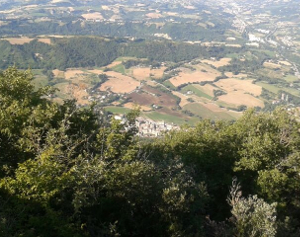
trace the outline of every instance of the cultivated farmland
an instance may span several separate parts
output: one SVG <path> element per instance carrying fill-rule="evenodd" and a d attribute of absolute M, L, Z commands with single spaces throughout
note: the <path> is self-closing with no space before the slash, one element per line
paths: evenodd
<path fill-rule="evenodd" d="M 170 79 L 170 82 L 176 87 L 177 87 L 184 84 L 198 83 L 208 81 L 213 81 L 219 76 L 221 76 L 221 73 L 211 68 L 207 69 L 207 67 L 200 65 L 202 66 L 198 66 L 196 71 L 193 71 L 189 69 L 185 69 L 187 68 L 180 69 L 181 71 L 178 75 Z"/>
<path fill-rule="evenodd" d="M 101 91 L 105 91 L 109 90 L 115 93 L 129 93 L 133 91 L 139 86 L 140 86 L 140 82 L 139 82 L 135 80 L 131 77 L 123 75 L 122 74 L 117 72 L 109 71 L 110 72 L 106 72 L 106 74 L 109 78 L 109 80 L 102 84 L 100 88 Z"/>
<path fill-rule="evenodd" d="M 241 91 L 232 91 L 225 95 L 223 95 L 218 97 L 218 100 L 227 104 L 236 106 L 245 105 L 249 107 L 255 107 L 257 106 L 263 108 L 264 106 L 264 105 L 263 101 L 249 94 L 245 94 L 245 92 Z"/>
<path fill-rule="evenodd" d="M 202 60 L 203 63 L 206 63 L 213 66 L 218 68 L 219 67 L 225 66 L 230 64 L 231 58 L 222 58 L 219 60 Z"/>
<path fill-rule="evenodd" d="M 262 91 L 262 87 L 255 84 L 253 84 L 253 80 L 242 80 L 231 78 L 227 79 L 224 79 L 214 83 L 216 86 L 226 91 L 227 92 L 232 92 L 237 91 L 247 93 L 249 93 L 255 96 L 260 96 Z"/>

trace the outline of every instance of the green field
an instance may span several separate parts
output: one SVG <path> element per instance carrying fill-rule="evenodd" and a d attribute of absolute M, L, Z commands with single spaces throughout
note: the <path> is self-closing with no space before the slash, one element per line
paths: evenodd
<path fill-rule="evenodd" d="M 47 76 L 42 73 L 42 70 L 34 69 L 31 70 L 31 71 L 33 75 L 34 79 L 33 77 L 32 83 L 36 89 L 37 89 L 47 86 L 48 82 L 48 80 Z"/>
<path fill-rule="evenodd" d="M 162 84 L 169 88 L 173 90 L 174 90 L 178 89 L 168 80 L 166 82 L 165 80 Z"/>
<path fill-rule="evenodd" d="M 293 88 L 279 87 L 275 85 L 268 84 L 264 82 L 257 82 L 256 84 L 261 86 L 265 89 L 271 92 L 276 94 L 281 90 L 289 93 L 295 96 L 296 96 L 300 97 L 300 92 L 296 89 Z"/>
<path fill-rule="evenodd" d="M 235 58 L 239 58 L 239 54 L 235 53 L 229 53 L 231 54 L 227 54 L 226 57 L 229 58 L 233 58 L 231 59 Z"/>
<path fill-rule="evenodd" d="M 280 88 L 277 87 L 277 86 L 263 82 L 258 82 L 254 83 L 269 91 L 273 93 L 277 94 L 280 89 Z"/>
<path fill-rule="evenodd" d="M 53 87 L 58 89 L 60 90 L 55 93 L 57 96 L 63 100 L 64 100 L 70 99 L 70 95 L 69 95 L 67 90 L 66 92 L 67 85 L 69 85 L 69 83 L 63 82 L 64 83 L 59 83 L 53 86 Z M 65 89 L 62 89 L 63 88 Z"/>
<path fill-rule="evenodd" d="M 113 71 L 118 72 L 124 74 L 126 73 L 126 70 L 123 64 L 118 64 L 120 65 L 117 65 L 111 68 Z"/>
<path fill-rule="evenodd" d="M 184 93 L 188 93 L 186 92 L 191 91 L 196 95 L 200 97 L 203 97 L 208 99 L 211 100 L 214 98 L 209 95 L 205 93 L 199 89 L 192 85 L 189 85 L 187 86 L 183 88 L 182 88 L 181 92 Z"/>
<path fill-rule="evenodd" d="M 48 78 L 45 76 L 34 76 L 34 78 L 31 83 L 32 83 L 33 86 L 37 89 L 47 86 L 48 82 Z"/>
<path fill-rule="evenodd" d="M 298 77 L 297 77 L 293 75 L 290 74 L 285 77 L 283 78 L 288 82 L 294 82 L 299 80 Z"/>
<path fill-rule="evenodd" d="M 226 112 L 222 112 L 216 113 L 210 110 L 199 104 L 195 103 L 192 104 L 189 104 L 183 107 L 183 109 L 190 111 L 197 115 L 201 116 L 203 119 L 222 120 L 222 119 L 227 120 L 234 120 L 237 118 L 233 116 Z"/>

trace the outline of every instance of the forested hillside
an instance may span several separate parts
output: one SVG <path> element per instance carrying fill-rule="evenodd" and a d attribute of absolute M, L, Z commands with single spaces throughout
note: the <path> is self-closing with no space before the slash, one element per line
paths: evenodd
<path fill-rule="evenodd" d="M 105 111 L 95 105 L 79 109 L 74 101 L 66 101 L 62 104 L 57 104 L 46 99 L 48 95 L 53 93 L 52 88 L 41 88 L 37 92 L 31 84 L 32 76 L 28 71 L 22 72 L 13 67 L 0 73 L 0 236 L 56 237 L 77 236 L 198 236 L 279 237 L 300 235 L 300 211 L 299 168 L 300 123 L 290 114 L 280 108 L 270 113 L 259 113 L 249 110 L 235 122 L 212 122 L 208 120 L 201 121 L 195 128 L 186 126 L 154 139 L 141 139 L 135 136 L 136 129 L 133 125 L 138 112 L 134 110 L 127 115 L 127 122 L 123 124 L 109 117 Z"/>
<path fill-rule="evenodd" d="M 235 48 L 225 47 L 221 48 L 217 47 L 207 47 L 185 43 L 178 43 L 165 40 L 148 41 L 144 40 L 139 40 L 133 41 L 125 39 L 115 38 L 90 37 L 86 36 L 84 37 L 73 37 L 60 39 L 56 38 L 51 38 L 51 44 L 46 44 L 41 42 L 37 39 L 23 45 L 11 45 L 7 40 L 0 41 L 0 48 L 2 53 L 0 57 L 0 68 L 4 69 L 15 64 L 20 68 L 25 69 L 31 68 L 44 69 L 59 69 L 63 70 L 67 68 L 84 67 L 99 67 L 104 66 L 114 61 L 117 57 L 128 56 L 143 58 L 147 58 L 151 60 L 178 62 L 180 61 L 189 60 L 199 57 L 222 57 L 229 53 L 236 53 L 239 49 Z"/>

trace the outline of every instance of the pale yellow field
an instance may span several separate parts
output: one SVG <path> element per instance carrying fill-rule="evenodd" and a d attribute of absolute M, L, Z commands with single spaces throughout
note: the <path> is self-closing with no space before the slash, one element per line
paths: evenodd
<path fill-rule="evenodd" d="M 133 69 L 132 70 L 132 76 L 136 79 L 140 81 L 143 80 L 149 79 L 150 77 L 150 68 L 135 68 Z"/>
<path fill-rule="evenodd" d="M 49 38 L 38 38 L 38 42 L 45 43 L 45 44 L 49 44 L 50 46 L 51 42 L 51 39 Z"/>
<path fill-rule="evenodd" d="M 292 64 L 287 61 L 279 61 L 280 64 L 287 66 L 292 66 L 290 65 Z"/>
<path fill-rule="evenodd" d="M 65 79 L 68 80 L 76 77 L 81 74 L 84 74 L 85 72 L 81 70 L 75 69 L 68 69 L 65 73 Z"/>
<path fill-rule="evenodd" d="M 218 74 L 220 74 L 221 76 L 221 74 L 218 70 L 211 67 L 212 66 L 204 63 L 200 63 L 192 66 L 198 71 L 207 71 L 211 73 Z"/>
<path fill-rule="evenodd" d="M 34 4 L 36 5 L 28 5 L 23 8 L 27 9 L 30 9 L 38 7 L 38 5 Z"/>
<path fill-rule="evenodd" d="M 217 113 L 220 112 L 224 112 L 227 110 L 222 108 L 221 108 L 217 105 L 213 103 L 199 103 L 202 105 L 213 112 Z"/>
<path fill-rule="evenodd" d="M 279 64 L 277 64 L 269 62 L 264 62 L 263 66 L 268 68 L 275 69 L 277 68 L 281 68 L 281 65 Z"/>
<path fill-rule="evenodd" d="M 177 16 L 179 14 L 175 12 L 167 12 L 166 14 L 170 16 Z"/>
<path fill-rule="evenodd" d="M 110 17 L 110 20 L 114 20 L 113 21 L 122 19 L 122 17 L 118 15 L 114 15 Z"/>
<path fill-rule="evenodd" d="M 44 38 L 48 37 L 55 38 L 71 38 L 75 36 L 69 35 L 39 35 L 40 38 Z"/>
<path fill-rule="evenodd" d="M 201 43 L 202 46 L 213 47 L 214 46 L 218 46 L 225 45 L 225 42 L 217 42 L 211 41 L 213 42 L 205 42 Z"/>
<path fill-rule="evenodd" d="M 148 85 L 153 87 L 157 87 L 159 85 L 153 81 L 148 80 L 146 83 Z"/>
<path fill-rule="evenodd" d="M 211 26 L 214 27 L 215 27 L 215 24 L 211 22 L 206 22 L 206 24 Z"/>
<path fill-rule="evenodd" d="M 201 22 L 200 21 L 197 25 L 204 27 L 202 28 L 207 28 L 207 25 L 205 23 Z"/>
<path fill-rule="evenodd" d="M 114 101 L 113 103 L 112 101 L 112 105 L 116 106 L 120 105 L 120 102 L 116 101 Z"/>
<path fill-rule="evenodd" d="M 263 88 L 253 83 L 252 84 L 253 80 L 242 80 L 231 78 L 228 79 L 220 80 L 219 81 L 214 83 L 215 85 L 224 90 L 227 92 L 231 92 L 238 91 L 244 93 L 246 92 L 255 95 L 253 96 L 257 96 L 261 95 L 262 89 Z"/>
<path fill-rule="evenodd" d="M 196 7 L 195 6 L 187 5 L 189 6 L 183 6 L 187 9 L 196 9 Z"/>
<path fill-rule="evenodd" d="M 52 0 L 52 3 L 55 3 L 64 2 L 64 0 Z"/>
<path fill-rule="evenodd" d="M 140 82 L 139 82 L 128 76 L 125 76 L 120 73 L 109 71 L 105 73 L 110 77 L 109 80 L 102 84 L 100 88 L 101 91 L 105 91 L 109 89 L 113 92 L 116 93 L 128 93 L 134 90 L 139 86 L 140 86 Z"/>
<path fill-rule="evenodd" d="M 243 47 L 239 44 L 225 44 L 226 47 L 231 47 L 240 48 Z"/>
<path fill-rule="evenodd" d="M 58 77 L 63 78 L 65 77 L 64 73 L 65 72 L 57 69 L 53 70 L 52 72 L 54 75 L 54 77 Z"/>
<path fill-rule="evenodd" d="M 163 76 L 164 72 L 164 71 L 166 68 L 167 67 L 162 67 L 158 69 L 152 69 L 150 72 L 150 74 L 152 74 L 154 78 L 161 78 Z"/>
<path fill-rule="evenodd" d="M 102 70 L 98 69 L 95 69 L 91 70 L 86 70 L 90 73 L 97 74 L 101 74 L 104 72 Z"/>
<path fill-rule="evenodd" d="M 35 38 L 23 37 L 19 38 L 2 38 L 2 40 L 6 40 L 10 42 L 10 44 L 15 45 L 22 45 L 28 43 L 29 43 L 34 40 L 35 40 Z M 51 39 L 49 38 L 37 38 L 37 41 L 43 43 L 47 44 L 51 44 Z"/>
<path fill-rule="evenodd" d="M 111 68 L 115 66 L 119 65 L 123 62 L 119 61 L 115 61 L 113 62 L 105 67 L 110 68 Z"/>
<path fill-rule="evenodd" d="M 241 105 L 245 105 L 248 107 L 253 107 L 258 106 L 262 108 L 264 107 L 264 105 L 263 101 L 260 100 L 251 95 L 247 94 L 246 94 L 242 91 L 233 91 L 231 92 L 230 92 L 226 95 L 224 95 L 220 96 L 218 100 L 225 103 L 234 105 L 238 106 Z"/>
<path fill-rule="evenodd" d="M 221 73 L 215 70 L 206 71 L 206 72 L 201 71 L 197 71 L 183 70 L 183 71 L 179 73 L 179 75 L 174 77 L 169 80 L 173 85 L 177 87 L 183 84 L 190 83 L 197 83 L 205 81 L 212 81 L 216 79 L 216 77 L 220 76 L 221 74 Z"/>
<path fill-rule="evenodd" d="M 77 104 L 82 105 L 88 104 L 90 102 L 86 99 L 84 99 L 85 96 L 86 98 L 90 95 L 86 92 L 87 85 L 84 85 L 82 84 L 79 86 L 72 84 L 69 87 L 70 90 L 72 94 L 70 95 L 73 97 L 77 100 Z"/>
<path fill-rule="evenodd" d="M 101 13 L 97 12 L 93 12 L 95 13 L 90 13 L 84 14 L 81 16 L 87 20 L 102 20 L 104 19 Z"/>
<path fill-rule="evenodd" d="M 148 67 L 146 67 L 140 68 L 137 67 L 132 69 L 132 76 L 138 80 L 145 80 L 151 77 L 149 76 L 151 75 L 155 78 L 161 78 L 163 75 L 165 68 L 166 67 L 163 67 L 159 69 L 151 69 Z"/>
<path fill-rule="evenodd" d="M 3 26 L 9 24 L 7 22 L 1 21 L 0 22 L 0 26 Z"/>
<path fill-rule="evenodd" d="M 206 63 L 212 65 L 216 67 L 220 67 L 225 66 L 230 64 L 231 58 L 223 58 L 219 60 L 202 60 L 203 63 Z"/>
<path fill-rule="evenodd" d="M 172 94 L 180 98 L 181 100 L 179 105 L 182 109 L 183 107 L 184 106 L 190 103 L 187 99 L 190 97 L 185 96 L 178 92 L 174 91 L 172 91 Z"/>
<path fill-rule="evenodd" d="M 15 45 L 22 45 L 26 43 L 30 43 L 33 39 L 34 40 L 33 38 L 23 37 L 19 38 L 3 38 L 3 40 L 5 40 L 9 41 L 10 44 Z"/>
<path fill-rule="evenodd" d="M 293 42 L 296 46 L 300 46 L 300 41 L 293 41 Z"/>
<path fill-rule="evenodd" d="M 156 19 L 162 17 L 162 15 L 158 13 L 149 13 L 144 16 L 147 16 L 149 18 Z"/>
<path fill-rule="evenodd" d="M 110 10 L 110 7 L 105 5 L 103 5 L 101 6 L 103 10 Z"/>

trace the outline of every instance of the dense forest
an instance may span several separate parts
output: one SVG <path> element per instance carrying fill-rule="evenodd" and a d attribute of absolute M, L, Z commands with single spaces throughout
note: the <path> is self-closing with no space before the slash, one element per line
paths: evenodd
<path fill-rule="evenodd" d="M 191 60 L 198 57 L 223 57 L 228 53 L 235 53 L 240 49 L 227 47 L 204 47 L 200 45 L 195 45 L 184 43 L 180 43 L 163 40 L 152 41 L 140 40 L 131 41 L 126 39 L 114 38 L 109 39 L 97 37 L 72 37 L 63 39 L 52 39 L 52 44 L 50 45 L 34 40 L 23 45 L 12 45 L 7 41 L 0 41 L 0 48 L 1 52 L 0 59 L 0 68 L 4 69 L 10 66 L 15 65 L 23 69 L 34 68 L 51 70 L 57 68 L 63 70 L 72 67 L 99 67 L 104 66 L 114 61 L 117 57 L 128 56 L 140 58 L 147 58 L 152 61 L 155 60 L 161 62 L 165 61 L 176 62 L 187 60 Z"/>
<path fill-rule="evenodd" d="M 113 37 L 133 37 L 147 39 L 158 39 L 152 35 L 157 34 L 168 34 L 173 40 L 180 41 L 185 41 L 189 40 L 194 41 L 211 41 L 216 40 L 223 41 L 227 38 L 224 35 L 224 30 L 229 26 L 223 23 L 216 24 L 215 27 L 207 29 L 201 26 L 197 25 L 198 21 L 192 24 L 186 19 L 179 18 L 177 23 L 167 23 L 158 29 L 154 23 L 146 24 L 145 20 L 142 20 L 138 23 L 134 23 L 128 20 L 123 24 L 111 23 L 84 22 L 84 25 L 77 17 L 68 16 L 62 17 L 56 22 L 41 21 L 33 23 L 26 20 L 15 19 L 5 22 L 8 23 L 0 28 L 0 35 L 39 35 L 43 34 L 50 35 L 48 34 L 71 35 L 95 35 Z M 64 21 L 64 25 L 60 23 Z"/>
<path fill-rule="evenodd" d="M 258 113 L 253 110 L 246 111 L 243 117 L 235 122 L 213 122 L 208 120 L 200 121 L 196 127 L 183 126 L 180 130 L 167 133 L 156 139 L 143 139 L 135 136 L 136 130 L 134 122 L 139 110 L 134 110 L 127 115 L 127 121 L 124 125 L 115 120 L 95 104 L 85 108 L 77 108 L 74 101 L 65 101 L 62 105 L 49 101 L 46 96 L 53 93 L 53 89 L 47 87 L 35 91 L 31 84 L 32 76 L 29 71 L 19 71 L 14 67 L 0 72 L 0 236 L 48 237 L 87 236 L 197 236 L 280 237 L 300 235 L 300 191 L 299 187 L 300 175 L 299 157 L 300 133 L 300 123 L 282 107 L 270 113 Z"/>

